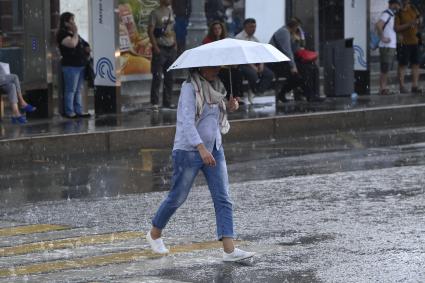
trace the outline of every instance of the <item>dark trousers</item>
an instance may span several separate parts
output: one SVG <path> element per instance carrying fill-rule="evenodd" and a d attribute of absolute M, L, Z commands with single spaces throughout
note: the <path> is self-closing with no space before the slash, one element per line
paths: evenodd
<path fill-rule="evenodd" d="M 226 89 L 227 93 L 227 98 L 229 98 L 231 92 L 232 92 L 234 97 L 243 97 L 243 75 L 239 67 L 240 66 L 236 67 L 232 67 L 230 68 L 231 76 L 232 87 L 231 88 L 230 79 L 229 68 L 222 68 L 219 73 L 218 75 L 220 79 L 223 83 Z"/>
<path fill-rule="evenodd" d="M 240 68 L 242 73 L 248 81 L 251 89 L 254 93 L 262 93 L 269 88 L 273 79 L 273 73 L 268 67 L 264 66 L 264 68 L 263 72 L 259 74 L 259 73 L 249 65 L 241 65 Z"/>
<path fill-rule="evenodd" d="M 319 85 L 319 70 L 315 62 L 304 63 L 298 62 L 297 63 L 297 67 L 300 75 L 303 80 L 303 87 L 302 85 L 303 92 L 305 97 L 309 98 L 316 97 L 320 96 Z"/>
<path fill-rule="evenodd" d="M 296 63 L 298 71 L 298 74 L 293 74 L 290 70 L 291 68 L 289 62 L 274 63 L 269 65 L 277 77 L 284 77 L 287 79 L 282 86 L 279 95 L 283 95 L 290 91 L 300 87 L 303 95 L 308 98 L 319 96 L 319 73 L 317 65 L 313 62 L 309 63 L 296 62 Z"/>
<path fill-rule="evenodd" d="M 162 79 L 162 75 L 164 75 L 163 94 L 163 98 L 162 102 L 165 107 L 171 104 L 171 99 L 173 83 L 173 71 L 167 72 L 167 70 L 176 59 L 176 51 L 174 47 L 160 47 L 160 54 L 153 54 L 151 64 L 152 79 L 151 90 L 151 104 L 159 104 L 159 90 L 161 83 Z"/>

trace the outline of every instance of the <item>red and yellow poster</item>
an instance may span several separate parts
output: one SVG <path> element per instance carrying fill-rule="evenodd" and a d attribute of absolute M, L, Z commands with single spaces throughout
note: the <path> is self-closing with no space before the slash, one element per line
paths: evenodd
<path fill-rule="evenodd" d="M 159 2 L 156 0 L 119 0 L 120 30 L 121 69 L 121 77 L 123 81 L 137 80 L 146 78 L 150 78 L 150 62 L 152 54 L 152 50 L 147 31 L 148 27 L 148 22 L 149 16 L 152 10 L 159 6 Z"/>

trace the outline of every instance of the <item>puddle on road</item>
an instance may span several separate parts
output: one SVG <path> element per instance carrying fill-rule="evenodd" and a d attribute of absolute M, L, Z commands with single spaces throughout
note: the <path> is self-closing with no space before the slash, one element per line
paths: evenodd
<path fill-rule="evenodd" d="M 282 242 L 278 243 L 278 245 L 285 246 L 291 246 L 306 245 L 310 245 L 325 241 L 332 240 L 336 238 L 332 235 L 328 234 L 316 234 L 318 235 L 304 236 L 300 237 L 292 241 L 286 242 Z"/>
<path fill-rule="evenodd" d="M 224 263 L 210 266 L 195 266 L 188 268 L 168 269 L 158 270 L 157 276 L 161 278 L 171 279 L 184 282 L 191 282 L 195 283 L 200 282 L 213 282 L 220 283 L 243 282 L 263 282 L 272 283 L 293 282 L 302 283 L 321 282 L 316 276 L 314 271 L 310 270 L 292 271 L 288 272 L 282 271 L 277 271 L 265 270 L 262 268 L 256 268 L 254 263 L 252 266 L 242 263 Z"/>

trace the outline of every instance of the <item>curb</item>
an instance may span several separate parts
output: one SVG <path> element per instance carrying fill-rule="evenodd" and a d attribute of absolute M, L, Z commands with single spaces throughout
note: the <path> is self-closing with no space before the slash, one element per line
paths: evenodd
<path fill-rule="evenodd" d="M 279 140 L 287 138 L 304 137 L 347 131 L 360 131 L 387 128 L 394 128 L 406 125 L 418 125 L 425 124 L 425 104 L 416 104 L 411 105 L 380 107 L 341 111 L 337 111 L 273 117 L 237 120 L 230 121 L 231 127 L 230 133 L 224 137 L 224 142 L 242 142 L 260 140 Z M 44 160 L 50 157 L 66 157 L 71 155 L 88 154 L 106 154 L 132 150 L 172 148 L 175 131 L 175 126 L 158 126 L 160 127 L 139 128 L 89 133 L 71 134 L 43 137 L 34 137 L 0 141 L 0 155 L 4 162 L 15 160 L 23 161 L 36 160 Z"/>

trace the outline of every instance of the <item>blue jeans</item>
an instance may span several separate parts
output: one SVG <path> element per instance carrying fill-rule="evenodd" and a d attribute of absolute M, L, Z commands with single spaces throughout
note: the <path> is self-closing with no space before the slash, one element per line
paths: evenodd
<path fill-rule="evenodd" d="M 162 203 L 152 221 L 153 226 L 162 230 L 166 225 L 171 217 L 180 206 L 185 202 L 197 174 L 201 170 L 205 176 L 212 198 L 214 204 L 217 229 L 217 237 L 220 241 L 224 237 L 234 238 L 233 227 L 233 205 L 229 195 L 229 189 L 227 169 L 223 148 L 222 147 L 218 150 L 214 148 L 212 154 L 216 161 L 216 167 L 204 165 L 201 157 L 198 151 L 194 151 L 174 150 L 172 154 L 173 164 L 174 169 L 173 173 L 171 189 L 168 195 Z"/>
<path fill-rule="evenodd" d="M 82 114 L 82 104 L 81 91 L 82 85 L 84 81 L 85 67 L 75 67 L 66 66 L 62 67 L 64 83 L 64 106 L 65 114 L 68 115 Z"/>

